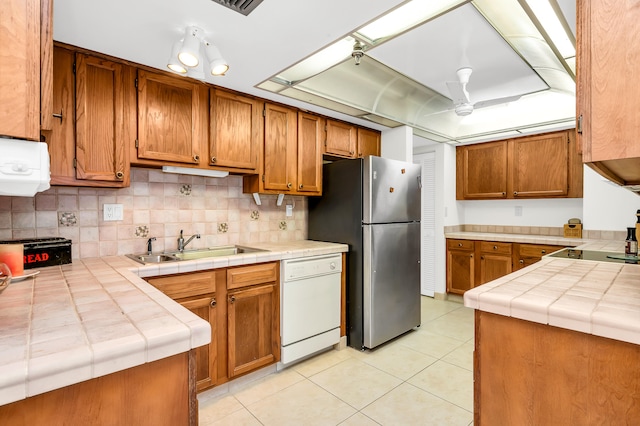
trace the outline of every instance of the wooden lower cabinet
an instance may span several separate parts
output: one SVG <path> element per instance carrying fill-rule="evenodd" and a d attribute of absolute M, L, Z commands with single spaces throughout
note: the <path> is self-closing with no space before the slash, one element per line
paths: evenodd
<path fill-rule="evenodd" d="M 270 262 L 257 264 L 156 277 L 145 278 L 148 282 L 192 312 L 210 323 L 211 327 L 211 343 L 195 349 L 195 369 L 197 391 L 201 391 L 226 382 L 231 379 L 276 362 L 280 360 L 279 262 Z"/>
<path fill-rule="evenodd" d="M 506 275 L 512 272 L 512 243 L 481 241 L 480 246 L 479 279 L 477 285 L 483 284 Z"/>
<path fill-rule="evenodd" d="M 21 426 L 44 425 L 173 425 L 196 426 L 198 422 L 198 404 L 193 379 L 190 375 L 191 363 L 194 357 L 192 351 L 179 354 L 41 394 L 8 404 L 0 406 L 0 423 L 4 425 Z"/>
<path fill-rule="evenodd" d="M 461 294 L 470 289 L 501 277 L 537 262 L 544 256 L 565 247 L 563 246 L 503 242 L 464 240 L 460 239 L 446 239 L 447 249 L 446 280 L 448 293 Z"/>
<path fill-rule="evenodd" d="M 462 294 L 475 286 L 475 260 L 474 256 L 475 242 L 470 240 L 447 240 L 447 292 L 451 293 Z"/>
<path fill-rule="evenodd" d="M 514 250 L 513 269 L 518 270 L 535 263 L 540 260 L 544 256 L 564 248 L 565 246 L 532 244 L 522 244 L 514 243 Z"/>
<path fill-rule="evenodd" d="M 640 406 L 637 402 L 640 383 L 640 346 L 620 341 L 480 311 L 475 311 L 474 386 L 474 425 L 554 425 L 637 424 L 640 417 Z"/>

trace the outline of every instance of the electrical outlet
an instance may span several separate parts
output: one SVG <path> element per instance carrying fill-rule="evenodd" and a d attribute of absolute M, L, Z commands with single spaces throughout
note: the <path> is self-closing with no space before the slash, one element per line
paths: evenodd
<path fill-rule="evenodd" d="M 104 221 L 114 221 L 123 220 L 123 204 L 104 204 L 103 209 L 103 217 Z"/>
<path fill-rule="evenodd" d="M 293 205 L 286 205 L 286 217 L 292 217 L 293 215 Z"/>
<path fill-rule="evenodd" d="M 515 206 L 515 216 L 519 217 L 522 216 L 523 208 L 522 206 Z"/>

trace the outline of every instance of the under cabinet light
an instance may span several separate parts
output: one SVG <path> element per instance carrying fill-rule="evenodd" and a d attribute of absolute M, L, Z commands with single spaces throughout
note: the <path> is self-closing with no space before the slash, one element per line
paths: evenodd
<path fill-rule="evenodd" d="M 168 173 L 184 174 L 208 177 L 215 177 L 220 178 L 228 176 L 230 172 L 217 170 L 207 169 L 202 169 L 182 167 L 168 166 L 163 166 L 162 169 L 163 172 Z"/>

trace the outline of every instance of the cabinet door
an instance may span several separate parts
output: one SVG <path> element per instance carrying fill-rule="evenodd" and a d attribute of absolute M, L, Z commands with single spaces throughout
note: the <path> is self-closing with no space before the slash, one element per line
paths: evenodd
<path fill-rule="evenodd" d="M 477 285 L 481 285 L 506 275 L 512 272 L 512 259 L 511 255 L 484 253 L 480 255 L 480 265 L 479 270 L 480 274 L 479 281 Z"/>
<path fill-rule="evenodd" d="M 280 348 L 279 331 L 279 295 L 277 283 L 272 283 L 265 285 L 234 290 L 228 293 L 227 315 L 228 327 L 228 374 L 230 378 L 246 373 L 255 369 L 278 361 Z"/>
<path fill-rule="evenodd" d="M 0 135 L 39 141 L 40 137 L 40 35 L 40 0 L 8 0 L 3 2 L 0 17 L 0 68 Z"/>
<path fill-rule="evenodd" d="M 456 151 L 457 171 L 457 199 L 507 198 L 508 158 L 508 147 L 507 140 L 459 147 Z"/>
<path fill-rule="evenodd" d="M 125 70 L 126 66 L 101 59 L 78 53 L 76 59 L 76 178 L 80 179 L 118 182 L 124 181 L 129 174 L 129 163 L 125 155 L 125 145 L 128 135 L 127 119 L 133 107 L 128 104 L 125 89 Z"/>
<path fill-rule="evenodd" d="M 211 324 L 211 341 L 208 345 L 201 346 L 195 349 L 196 363 L 196 390 L 200 391 L 216 384 L 217 378 L 217 346 L 216 299 L 213 294 L 193 300 L 183 301 L 179 301 L 181 305 Z"/>
<path fill-rule="evenodd" d="M 568 196 L 569 184 L 569 141 L 567 132 L 561 132 L 547 135 L 514 139 L 512 144 L 513 154 L 512 170 L 513 176 L 513 198 L 559 196 Z"/>
<path fill-rule="evenodd" d="M 264 189 L 281 192 L 289 192 L 295 190 L 296 168 L 297 126 L 297 115 L 296 110 L 282 106 L 266 103 L 265 108 L 263 183 Z"/>
<path fill-rule="evenodd" d="M 259 150 L 262 140 L 261 103 L 253 98 L 238 95 L 218 89 L 210 89 L 210 152 L 209 165 L 216 166 L 234 168 L 250 171 L 256 171 L 258 163 Z"/>
<path fill-rule="evenodd" d="M 297 191 L 306 194 L 304 195 L 320 194 L 322 190 L 322 145 L 324 141 L 326 133 L 325 128 L 325 118 L 299 111 L 298 114 L 298 147 L 297 170 Z"/>
<path fill-rule="evenodd" d="M 356 127 L 352 125 L 328 119 L 326 126 L 326 139 L 324 153 L 326 154 L 349 158 L 356 158 L 356 150 L 357 138 Z"/>
<path fill-rule="evenodd" d="M 640 56 L 637 52 L 638 23 L 640 11 L 636 2 L 619 2 L 613 3 L 602 0 L 576 2 L 577 24 L 577 97 L 578 137 L 582 146 L 584 162 L 594 162 L 593 166 L 598 172 L 619 183 L 640 184 L 640 145 L 637 140 L 640 124 L 636 114 L 640 92 L 638 85 L 629 83 L 629 79 L 635 77 L 640 66 Z"/>
<path fill-rule="evenodd" d="M 380 156 L 380 132 L 372 130 L 361 128 L 357 128 L 357 135 L 358 157 L 363 158 L 370 155 Z"/>
<path fill-rule="evenodd" d="M 178 77 L 173 77 L 152 73 L 142 70 L 138 70 L 138 130 L 137 155 L 138 159 L 157 160 L 164 162 L 174 162 L 195 165 L 200 164 L 200 142 L 207 133 L 202 131 L 202 126 L 206 120 L 202 120 L 202 111 L 206 115 L 206 106 L 201 102 L 200 85 Z"/>
<path fill-rule="evenodd" d="M 475 242 L 468 240 L 447 240 L 447 291 L 451 293 L 462 294 L 466 291 L 474 287 L 475 283 L 475 265 L 474 252 Z"/>

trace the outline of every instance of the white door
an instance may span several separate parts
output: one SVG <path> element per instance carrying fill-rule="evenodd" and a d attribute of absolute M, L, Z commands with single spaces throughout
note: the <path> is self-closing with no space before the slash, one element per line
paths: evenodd
<path fill-rule="evenodd" d="M 422 168 L 421 219 L 421 294 L 428 296 L 433 297 L 435 292 L 435 255 L 436 251 L 435 234 L 435 165 L 436 158 L 435 151 L 414 156 L 414 163 L 420 164 Z"/>

